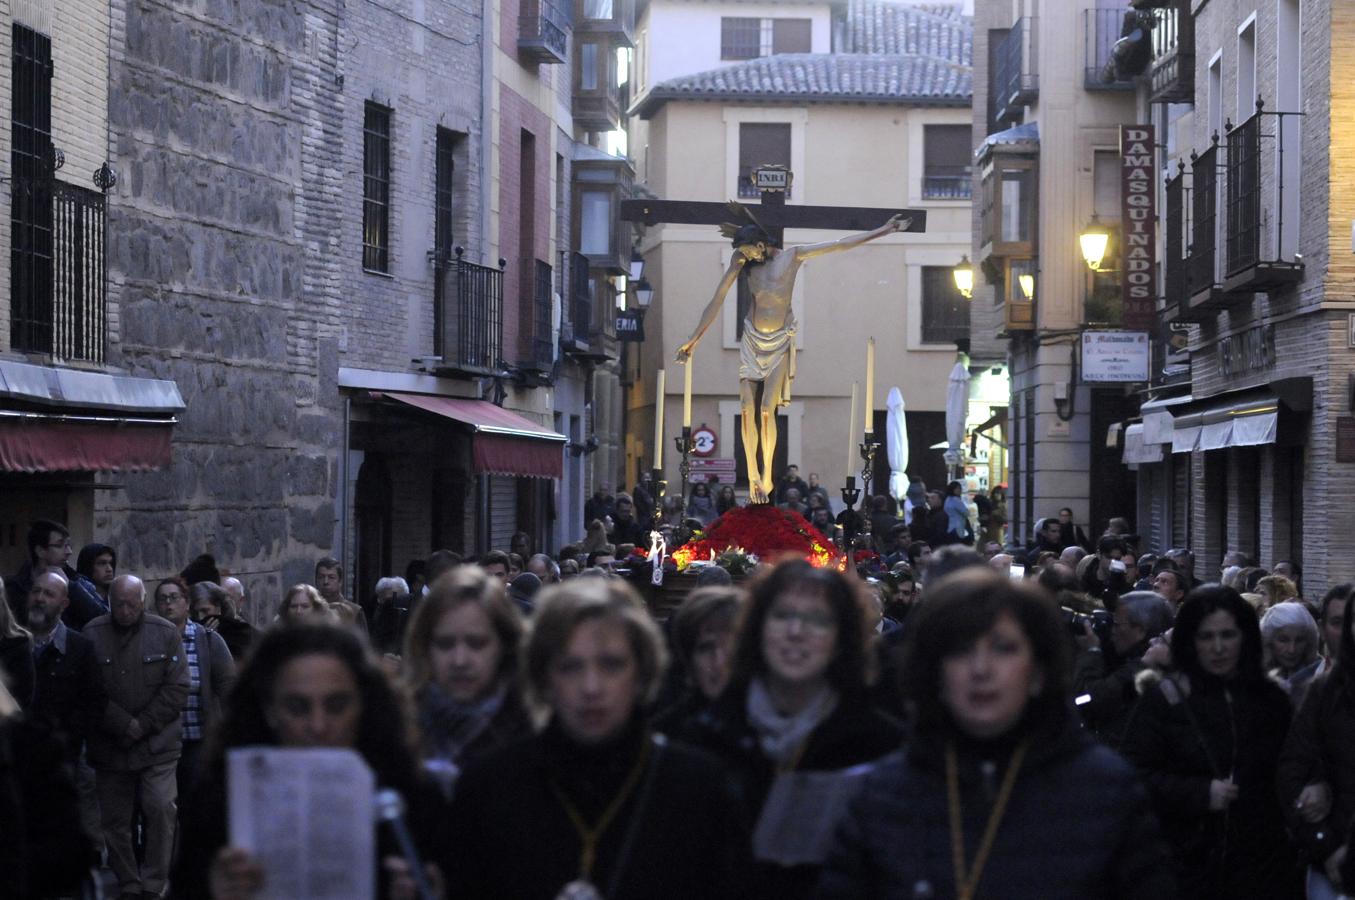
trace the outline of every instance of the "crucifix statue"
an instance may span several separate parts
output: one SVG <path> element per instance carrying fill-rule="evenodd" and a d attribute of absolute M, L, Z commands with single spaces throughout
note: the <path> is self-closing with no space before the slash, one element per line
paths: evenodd
<path fill-rule="evenodd" d="M 743 326 L 740 354 L 741 427 L 752 502 L 767 503 L 773 498 L 777 410 L 789 402 L 790 383 L 794 376 L 796 323 L 791 308 L 793 288 L 801 263 L 816 256 L 849 249 L 891 233 L 925 230 L 925 211 L 784 205 L 790 174 L 782 167 L 765 167 L 753 173 L 754 184 L 762 189 L 762 204 L 752 205 L 646 200 L 624 201 L 621 218 L 646 223 L 718 224 L 736 249 L 692 337 L 677 350 L 678 361 L 688 362 L 697 343 L 716 318 L 729 291 L 741 277 L 746 281 L 751 300 Z M 851 230 L 861 232 L 833 241 L 782 248 L 782 234 L 785 227 Z M 885 223 L 868 231 L 868 224 Z M 731 210 L 738 221 L 729 223 Z"/>

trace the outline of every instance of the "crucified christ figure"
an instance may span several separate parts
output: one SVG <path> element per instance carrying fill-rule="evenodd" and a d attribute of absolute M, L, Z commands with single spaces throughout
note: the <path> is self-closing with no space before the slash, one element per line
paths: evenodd
<path fill-rule="evenodd" d="M 909 227 L 910 220 L 898 214 L 876 230 L 851 235 L 835 241 L 781 248 L 743 207 L 731 203 L 735 210 L 751 221 L 747 224 L 722 226 L 722 232 L 731 239 L 735 249 L 729 265 L 691 338 L 677 350 L 677 361 L 689 364 L 693 349 L 716 318 L 729 291 L 740 277 L 747 280 L 751 301 L 742 329 L 740 373 L 741 428 L 752 503 L 770 503 L 774 485 L 772 468 L 777 436 L 775 418 L 777 410 L 789 403 L 791 382 L 795 373 L 795 343 L 796 323 L 792 310 L 792 293 L 800 265 L 810 258 L 855 247 Z"/>

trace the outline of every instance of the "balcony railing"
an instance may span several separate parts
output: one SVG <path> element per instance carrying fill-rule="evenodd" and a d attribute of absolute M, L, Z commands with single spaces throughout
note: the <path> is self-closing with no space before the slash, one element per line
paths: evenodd
<path fill-rule="evenodd" d="M 11 184 L 11 345 L 14 350 L 48 354 L 58 361 L 104 362 L 106 346 L 106 195 L 52 178 L 39 176 L 35 178 L 16 177 Z"/>
<path fill-rule="evenodd" d="M 1018 19 L 996 49 L 993 75 L 995 116 L 998 121 L 1015 121 L 1021 114 L 1024 106 L 1033 101 L 1038 94 L 1038 21 L 1034 16 Z"/>
<path fill-rule="evenodd" d="M 1171 6 L 1151 10 L 1154 20 L 1152 32 L 1152 59 L 1150 73 L 1150 99 L 1151 103 L 1170 102 L 1189 102 L 1194 96 L 1194 20 L 1188 0 L 1171 0 Z"/>
<path fill-rule="evenodd" d="M 518 50 L 523 57 L 544 64 L 559 64 L 567 61 L 569 17 L 566 10 L 546 0 L 523 0 L 523 11 L 519 19 Z"/>
<path fill-rule="evenodd" d="M 554 343 L 552 335 L 553 299 L 553 270 L 550 264 L 538 259 L 526 258 L 522 262 L 519 296 L 519 358 L 523 367 L 539 370 L 549 370 L 554 362 Z"/>
<path fill-rule="evenodd" d="M 1114 63 L 1113 52 L 1117 41 L 1121 38 L 1126 14 L 1129 10 L 1122 5 L 1118 8 L 1104 7 L 1084 10 L 1084 88 L 1088 90 L 1133 90 L 1133 79 L 1122 77 Z"/>
<path fill-rule="evenodd" d="M 938 200 L 967 200 L 971 198 L 973 178 L 968 166 L 957 166 L 955 167 L 929 167 L 923 174 L 922 195 L 923 199 Z"/>
<path fill-rule="evenodd" d="M 1286 259 L 1281 247 L 1285 226 L 1285 117 L 1292 114 L 1267 112 L 1258 98 L 1254 114 L 1227 133 L 1227 205 L 1224 291 L 1235 294 L 1248 294 L 1279 289 L 1302 279 L 1303 265 L 1300 259 Z M 1268 186 L 1271 190 L 1268 203 L 1263 204 L 1263 193 Z M 1290 184 L 1288 190 L 1295 191 L 1299 186 Z"/>
<path fill-rule="evenodd" d="M 441 293 L 444 299 L 442 348 L 443 366 L 457 370 L 486 373 L 498 372 L 503 370 L 503 276 L 507 261 L 500 259 L 498 269 L 471 263 L 463 258 L 464 248 L 455 247 L 455 257 L 438 274 L 448 283 Z"/>

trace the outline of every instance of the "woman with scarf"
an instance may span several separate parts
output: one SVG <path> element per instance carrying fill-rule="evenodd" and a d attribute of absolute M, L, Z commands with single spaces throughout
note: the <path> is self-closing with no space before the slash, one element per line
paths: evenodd
<path fill-rule="evenodd" d="M 806 801 L 815 789 L 842 798 L 854 782 L 844 771 L 881 757 L 900 746 L 901 726 L 872 705 L 867 694 L 874 666 L 873 627 L 862 585 L 831 569 L 819 569 L 800 559 L 779 564 L 754 581 L 737 638 L 730 685 L 718 700 L 676 736 L 718 756 L 734 781 L 754 828 L 754 897 L 796 898 L 809 896 L 831 832 L 831 812 Z M 824 822 L 824 835 L 817 839 L 798 826 Z"/>
<path fill-rule="evenodd" d="M 543 589 L 522 656 L 525 683 L 531 699 L 549 714 L 544 731 L 469 767 L 458 784 L 451 814 L 449 896 L 471 900 L 733 900 L 741 897 L 747 837 L 735 803 L 715 762 L 650 733 L 642 708 L 657 688 L 666 662 L 662 638 L 634 591 L 619 579 L 581 578 Z"/>
<path fill-rule="evenodd" d="M 1157 900 L 1175 897 L 1166 853 L 1133 768 L 1081 730 L 1069 704 L 1067 640 L 1055 606 L 1037 587 L 978 569 L 954 573 L 929 592 L 926 601 L 911 618 L 902 679 L 915 727 L 909 746 L 874 765 L 838 831 L 816 895 L 823 900 L 881 900 L 910 897 L 1069 900 L 1130 897 Z"/>
<path fill-rule="evenodd" d="M 418 723 L 425 764 L 449 793 L 465 764 L 531 735 L 530 718 L 520 699 L 516 675 L 518 650 L 523 632 L 522 616 L 507 596 L 503 582 L 477 566 L 460 566 L 439 577 L 413 614 L 405 637 L 404 662 L 407 683 L 416 699 Z"/>
<path fill-rule="evenodd" d="M 1254 611 L 1234 589 L 1211 584 L 1194 590 L 1180 607 L 1171 636 L 1171 658 L 1177 670 L 1144 693 L 1127 724 L 1120 752 L 1140 769 L 1174 855 L 1183 897 L 1204 899 L 1250 897 L 1280 900 L 1302 896 L 1300 874 L 1286 834 L 1277 794 L 1276 773 L 1282 746 L 1290 724 L 1290 702 L 1283 689 L 1270 680 L 1263 669 L 1261 632 Z"/>

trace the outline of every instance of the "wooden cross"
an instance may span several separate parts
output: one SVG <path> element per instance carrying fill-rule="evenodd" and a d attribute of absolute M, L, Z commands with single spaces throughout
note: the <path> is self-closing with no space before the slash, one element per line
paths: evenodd
<path fill-rule="evenodd" d="M 786 187 L 764 187 L 760 188 L 761 203 L 745 205 L 778 245 L 782 243 L 784 228 L 797 228 L 854 231 L 868 231 L 879 227 L 896 215 L 902 215 L 910 221 L 906 231 L 919 233 L 926 231 L 926 211 L 921 209 L 786 205 Z M 620 216 L 623 221 L 640 222 L 648 226 L 665 223 L 680 224 L 719 225 L 730 221 L 734 218 L 727 203 L 673 200 L 634 199 L 622 201 Z M 763 172 L 784 172 L 784 186 L 790 185 L 790 173 L 782 167 L 762 167 L 754 172 L 754 185 Z"/>

